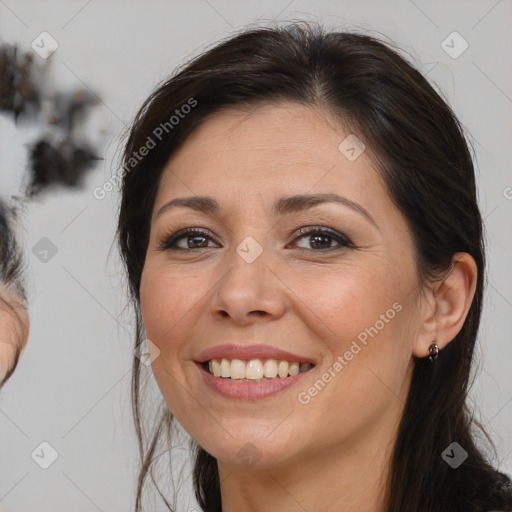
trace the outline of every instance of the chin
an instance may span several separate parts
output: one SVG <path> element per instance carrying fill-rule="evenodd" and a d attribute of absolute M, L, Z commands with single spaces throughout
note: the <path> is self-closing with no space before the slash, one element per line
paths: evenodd
<path fill-rule="evenodd" d="M 287 437 L 281 437 L 277 438 L 276 435 L 267 435 L 273 430 L 265 428 L 265 431 L 254 432 L 254 428 L 244 428 L 238 423 L 237 429 L 230 430 L 231 436 L 226 432 L 219 438 L 211 437 L 199 440 L 198 444 L 218 460 L 232 465 L 255 469 L 279 465 L 284 463 L 293 456 L 290 450 L 290 446 L 297 446 Z"/>

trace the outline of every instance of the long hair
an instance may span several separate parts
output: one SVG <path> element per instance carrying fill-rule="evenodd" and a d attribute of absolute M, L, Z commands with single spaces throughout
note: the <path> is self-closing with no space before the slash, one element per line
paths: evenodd
<path fill-rule="evenodd" d="M 141 106 L 129 131 L 123 154 L 122 193 L 118 226 L 118 241 L 135 310 L 138 345 L 142 336 L 139 289 L 149 237 L 151 214 L 164 165 L 187 137 L 206 117 L 227 107 L 287 102 L 321 107 L 333 113 L 348 133 L 357 133 L 374 158 L 392 200 L 403 215 L 413 236 L 417 272 L 422 279 L 440 277 L 449 267 L 455 252 L 467 252 L 474 258 L 478 271 L 475 296 L 461 331 L 442 352 L 433 369 L 427 359 L 415 359 L 412 381 L 394 448 L 385 504 L 386 512 L 476 512 L 512 509 L 512 489 L 509 477 L 493 468 L 477 445 L 474 429 L 479 427 L 467 405 L 473 356 L 481 314 L 485 267 L 482 221 L 478 205 L 473 161 L 463 129 L 452 110 L 418 70 L 403 58 L 393 45 L 367 35 L 347 31 L 329 32 L 317 25 L 295 23 L 284 27 L 248 29 L 223 41 L 191 61 L 162 83 Z M 142 488 L 150 470 L 158 437 L 170 431 L 171 413 L 164 410 L 150 440 L 146 444 L 141 434 L 140 361 L 134 357 L 132 387 L 133 410 L 142 461 L 135 510 L 140 512 Z M 194 443 L 194 486 L 197 499 L 204 512 L 221 512 L 220 485 L 216 459 Z M 451 442 L 457 442 L 468 454 L 467 460 L 455 470 L 440 457 Z M 156 144 L 143 159 L 133 155 L 151 140 Z M 184 113 L 177 121 L 176 110 Z"/>

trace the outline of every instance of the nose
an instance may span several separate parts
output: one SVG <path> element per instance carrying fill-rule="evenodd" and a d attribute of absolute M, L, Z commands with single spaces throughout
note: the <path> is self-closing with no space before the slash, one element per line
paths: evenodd
<path fill-rule="evenodd" d="M 225 318 L 241 326 L 245 326 L 257 321 L 267 321 L 274 320 L 282 316 L 286 308 L 286 288 L 283 283 L 278 277 L 278 272 L 270 267 L 272 258 L 269 250 L 266 250 L 250 237 L 226 255 L 226 266 L 217 285 L 211 301 L 211 314 L 218 320 Z"/>

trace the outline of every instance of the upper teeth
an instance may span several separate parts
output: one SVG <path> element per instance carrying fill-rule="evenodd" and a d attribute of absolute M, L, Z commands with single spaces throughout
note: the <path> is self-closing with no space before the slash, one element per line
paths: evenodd
<path fill-rule="evenodd" d="M 247 361 L 236 359 L 231 360 L 223 359 L 213 359 L 208 362 L 208 368 L 210 373 L 217 377 L 236 379 L 245 379 L 256 380 L 264 378 L 274 378 L 278 376 L 282 378 L 295 375 L 301 372 L 308 370 L 312 365 L 307 363 L 280 361 L 272 359 L 262 360 L 258 359 L 254 359 Z"/>

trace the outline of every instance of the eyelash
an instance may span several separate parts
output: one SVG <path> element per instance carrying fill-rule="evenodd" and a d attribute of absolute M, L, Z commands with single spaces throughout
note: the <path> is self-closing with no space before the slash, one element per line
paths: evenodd
<path fill-rule="evenodd" d="M 340 247 L 331 247 L 324 249 L 312 249 L 298 248 L 300 249 L 311 250 L 315 252 L 327 252 L 344 248 L 355 248 L 355 246 L 347 236 L 332 229 L 324 226 L 312 226 L 302 228 L 294 232 L 295 236 L 294 240 L 317 234 L 326 235 L 340 244 Z M 179 248 L 175 247 L 176 242 L 184 238 L 190 237 L 194 235 L 200 235 L 212 239 L 214 238 L 209 230 L 202 228 L 187 228 L 178 231 L 170 236 L 164 237 L 159 244 L 160 251 L 182 251 L 186 252 L 195 251 L 203 248 L 199 247 L 190 249 Z M 202 249 L 207 249 L 212 247 L 206 247 Z"/>

